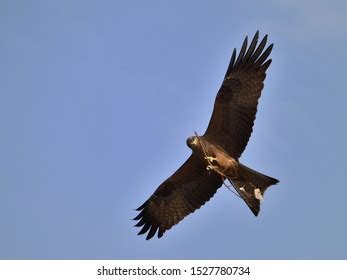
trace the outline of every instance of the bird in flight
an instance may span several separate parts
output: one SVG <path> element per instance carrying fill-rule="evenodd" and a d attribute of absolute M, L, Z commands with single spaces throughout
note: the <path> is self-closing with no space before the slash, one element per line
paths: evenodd
<path fill-rule="evenodd" d="M 249 140 L 256 115 L 258 102 L 263 88 L 267 70 L 272 60 L 268 59 L 273 47 L 273 43 L 266 48 L 268 34 L 258 44 L 259 32 L 256 33 L 249 46 L 247 36 L 237 56 L 236 48 L 232 54 L 231 59 L 222 84 L 216 97 L 213 112 L 205 134 L 201 136 L 195 135 L 187 139 L 187 145 L 193 152 L 186 161 L 173 175 L 166 179 L 144 203 L 136 210 L 140 212 L 134 220 L 138 220 L 137 227 L 143 227 L 138 234 L 144 234 L 148 232 L 146 239 L 152 238 L 156 233 L 159 238 L 168 230 L 206 203 L 227 180 L 234 188 L 239 196 L 243 199 L 255 216 L 259 213 L 260 203 L 267 188 L 279 182 L 278 180 L 260 173 L 240 163 L 239 159 Z"/>

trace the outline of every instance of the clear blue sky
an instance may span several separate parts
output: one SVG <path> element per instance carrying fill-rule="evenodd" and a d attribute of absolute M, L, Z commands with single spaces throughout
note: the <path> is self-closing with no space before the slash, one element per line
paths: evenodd
<path fill-rule="evenodd" d="M 185 1 L 33 1 L 2 0 L 0 4 L 0 130 L 0 258 L 45 259 L 294 259 L 347 258 L 347 190 L 346 75 L 347 53 L 347 5 L 345 1 Z M 221 188 L 210 202 L 169 231 L 160 239 L 145 240 L 133 225 L 134 209 L 144 202 L 160 183 L 174 172 L 191 153 L 184 141 L 195 131 L 203 133 L 210 117 L 215 96 L 224 75 L 233 47 L 239 48 L 246 35 L 253 36 L 257 29 L 261 35 L 269 34 L 269 38 L 275 45 L 252 137 L 241 161 L 254 169 L 279 179 L 281 183 L 267 191 L 260 215 L 256 219 L 245 204 L 225 188 Z"/>

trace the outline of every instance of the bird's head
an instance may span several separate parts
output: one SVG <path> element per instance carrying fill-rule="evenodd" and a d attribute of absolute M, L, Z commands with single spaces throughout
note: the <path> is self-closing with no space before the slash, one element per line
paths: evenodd
<path fill-rule="evenodd" d="M 186 142 L 188 147 L 192 149 L 193 150 L 197 147 L 199 143 L 197 142 L 199 142 L 197 137 L 196 136 L 192 136 L 188 138 Z"/>

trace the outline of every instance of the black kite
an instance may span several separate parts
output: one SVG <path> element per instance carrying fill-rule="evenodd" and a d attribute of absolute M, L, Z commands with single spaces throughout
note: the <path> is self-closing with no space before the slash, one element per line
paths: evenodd
<path fill-rule="evenodd" d="M 251 169 L 242 164 L 238 160 L 245 148 L 249 140 L 256 115 L 258 100 L 264 85 L 265 73 L 272 60 L 267 59 L 273 47 L 273 43 L 266 48 L 267 34 L 258 45 L 259 32 L 257 32 L 247 50 L 247 36 L 236 59 L 236 48 L 232 54 L 231 60 L 221 87 L 217 94 L 211 119 L 205 134 L 200 137 L 198 135 L 187 138 L 187 144 L 192 150 L 192 154 L 187 160 L 173 175 L 163 182 L 144 204 L 137 209 L 141 213 L 134 219 L 140 221 L 135 225 L 142 228 L 139 234 L 143 234 L 149 231 L 146 239 L 150 239 L 158 232 L 159 239 L 168 230 L 178 223 L 186 216 L 198 209 L 210 199 L 223 184 L 227 178 L 239 195 L 244 200 L 255 216 L 258 215 L 263 194 L 268 187 L 279 182 L 278 180 L 262 174 Z"/>

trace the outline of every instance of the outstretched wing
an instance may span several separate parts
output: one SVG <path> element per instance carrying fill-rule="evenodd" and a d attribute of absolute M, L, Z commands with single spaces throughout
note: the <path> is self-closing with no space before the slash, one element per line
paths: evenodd
<path fill-rule="evenodd" d="M 145 203 L 137 209 L 140 213 L 135 219 L 140 221 L 135 225 L 139 227 L 143 226 L 139 234 L 145 234 L 148 230 L 147 240 L 153 237 L 157 231 L 159 239 L 167 229 L 168 230 L 179 222 L 188 215 L 198 209 L 214 195 L 223 182 L 221 176 L 214 172 L 209 173 L 206 169 L 206 164 L 198 160 L 195 156 L 191 155 L 185 163 L 170 177 L 160 185 L 157 189 Z"/>
<path fill-rule="evenodd" d="M 257 110 L 258 100 L 264 85 L 263 82 L 266 76 L 265 72 L 271 63 L 271 59 L 267 59 L 273 47 L 273 43 L 264 51 L 267 39 L 267 34 L 257 47 L 259 32 L 257 32 L 254 37 L 248 49 L 247 48 L 247 36 L 244 41 L 237 59 L 236 58 L 236 49 L 234 49 L 223 83 L 217 95 L 211 119 L 207 129 L 203 137 L 209 141 L 217 144 L 226 150 L 229 154 L 238 159 L 244 150 L 247 144 L 251 134 Z"/>

